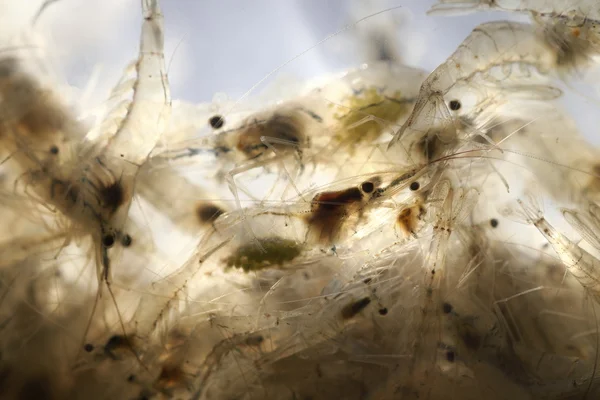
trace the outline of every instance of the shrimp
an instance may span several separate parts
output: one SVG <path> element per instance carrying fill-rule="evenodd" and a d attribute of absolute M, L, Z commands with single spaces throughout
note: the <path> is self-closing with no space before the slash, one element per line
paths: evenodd
<path fill-rule="evenodd" d="M 164 164 L 182 165 L 199 160 L 203 156 L 212 155 L 220 162 L 215 175 L 219 181 L 226 181 L 239 209 L 241 205 L 239 194 L 241 186 L 237 181 L 237 176 L 258 168 L 268 170 L 274 167 L 275 171 L 292 183 L 305 171 L 305 165 L 313 164 L 315 168 L 346 164 L 349 156 L 357 156 L 362 149 L 385 138 L 387 133 L 391 133 L 396 124 L 407 116 L 418 92 L 418 86 L 425 77 L 424 71 L 414 68 L 384 63 L 375 63 L 365 68 L 351 70 L 328 79 L 324 84 L 311 84 L 296 95 L 257 112 L 241 112 L 236 115 L 216 115 L 200 119 L 198 128 L 205 129 L 210 125 L 210 134 L 195 138 L 197 131 L 189 128 L 189 137 L 172 132 L 167 135 L 167 144 L 153 153 L 151 163 L 159 168 Z M 169 137 L 177 139 L 170 142 Z"/>
<path fill-rule="evenodd" d="M 120 121 L 117 132 L 109 139 L 105 148 L 96 156 L 94 164 L 102 166 L 115 179 L 110 187 L 112 204 L 108 201 L 104 203 L 113 211 L 102 219 L 101 227 L 103 248 L 107 248 L 106 241 L 111 242 L 110 238 L 119 232 L 127 216 L 133 193 L 134 184 L 138 171 L 160 139 L 170 114 L 171 100 L 163 52 L 164 44 L 163 17 L 157 0 L 142 0 L 142 10 L 144 19 L 140 42 L 140 54 L 136 65 L 137 79 L 133 86 L 133 98 L 124 119 Z"/>
<path fill-rule="evenodd" d="M 437 270 L 444 268 L 447 251 L 448 241 L 454 227 L 465 219 L 473 210 L 477 202 L 479 192 L 473 188 L 468 190 L 461 188 L 458 190 L 453 189 L 449 180 L 445 179 L 437 183 L 431 194 L 429 200 L 434 205 L 429 212 L 433 215 L 434 227 L 434 237 L 430 246 L 428 266 L 429 271 L 432 275 L 436 274 Z M 437 205 L 436 202 L 441 202 L 441 206 Z"/>
<path fill-rule="evenodd" d="M 422 85 L 415 105 L 411 114 L 389 143 L 388 149 L 395 145 L 405 136 L 417 135 L 417 140 L 422 140 L 422 136 L 437 135 L 437 131 L 450 131 L 449 137 L 458 135 L 458 131 L 465 128 L 465 120 L 477 125 L 478 116 L 482 121 L 502 103 L 502 96 L 526 93 L 531 100 L 548 100 L 560 96 L 560 90 L 545 85 L 543 81 L 536 80 L 532 74 L 535 71 L 543 76 L 549 72 L 553 64 L 551 51 L 538 37 L 531 25 L 513 22 L 492 22 L 478 25 L 448 59 L 431 73 Z M 475 100 L 467 99 L 474 94 Z"/>
<path fill-rule="evenodd" d="M 432 6 L 428 13 L 432 15 L 451 15 L 466 14 L 481 11 L 495 10 L 500 11 L 522 12 L 529 13 L 534 12 L 542 14 L 561 14 L 568 10 L 571 10 L 580 16 L 595 19 L 600 19 L 600 5 L 594 0 L 579 0 L 575 1 L 569 0 L 565 1 L 561 0 L 439 0 L 438 3 Z"/>
<path fill-rule="evenodd" d="M 424 389 L 419 381 L 428 375 L 427 369 L 438 363 L 440 345 L 434 338 L 440 336 L 442 313 L 444 309 L 443 305 L 447 290 L 445 278 L 447 274 L 445 270 L 450 236 L 456 225 L 469 215 L 476 203 L 478 194 L 476 190 L 454 189 L 449 180 L 443 179 L 437 183 L 430 195 L 433 206 L 429 209 L 433 217 L 433 238 L 430 244 L 430 248 L 424 261 L 426 276 L 423 282 L 426 290 L 425 302 L 422 306 L 423 314 L 417 333 L 419 337 L 415 340 L 413 360 L 407 371 L 410 375 L 411 390 L 421 394 Z M 440 205 L 435 204 L 440 201 Z"/>
<path fill-rule="evenodd" d="M 532 200 L 527 203 L 519 199 L 518 203 L 522 209 L 526 218 L 527 222 L 535 226 L 549 242 L 570 274 L 592 295 L 597 302 L 600 302 L 600 261 L 595 257 L 563 235 L 546 220 L 536 202 Z"/>
<path fill-rule="evenodd" d="M 56 98 L 51 91 L 43 89 L 13 58 L 0 59 L 0 92 L 3 111 L 0 115 L 0 139 L 9 155 L 9 160 L 23 175 L 18 181 L 25 181 L 25 191 L 47 209 L 57 214 L 51 216 L 61 229 L 60 234 L 38 238 L 33 244 L 43 251 L 62 238 L 62 248 L 66 247 L 74 237 L 90 238 L 93 246 L 97 284 L 97 290 L 91 313 L 82 338 L 85 342 L 104 289 L 108 289 L 123 333 L 125 328 L 112 286 L 112 264 L 108 252 L 119 240 L 124 248 L 131 245 L 132 237 L 122 231 L 129 221 L 129 209 L 133 198 L 136 178 L 141 167 L 160 138 L 170 109 L 170 98 L 163 57 L 163 27 L 162 15 L 157 1 L 142 1 L 143 20 L 139 54 L 135 67 L 136 76 L 131 82 L 121 81 L 113 94 L 119 93 L 128 88 L 132 91 L 132 98 L 119 103 L 108 114 L 101 126 L 102 131 L 93 138 L 86 130 Z M 21 243 L 14 243 L 21 247 L 23 254 L 28 248 Z"/>
<path fill-rule="evenodd" d="M 489 10 L 506 11 L 530 14 L 535 22 L 542 28 L 541 36 L 554 52 L 556 67 L 560 70 L 573 70 L 575 66 L 589 64 L 591 59 L 600 56 L 600 4 L 594 0 L 584 1 L 534 0 L 442 0 L 429 10 L 428 14 L 442 14 L 446 15 L 473 12 L 481 10 Z"/>
<path fill-rule="evenodd" d="M 103 127 L 118 124 L 115 129 L 94 141 L 86 140 L 82 142 L 84 128 L 60 105 L 49 95 L 38 97 L 41 90 L 35 82 L 18 70 L 14 61 L 9 59 L 3 61 L 3 99 L 7 113 L 3 121 L 4 138 L 14 144 L 14 159 L 27 174 L 29 183 L 41 199 L 56 208 L 74 224 L 76 230 L 91 234 L 97 246 L 98 281 L 110 280 L 108 250 L 121 235 L 121 230 L 125 223 L 133 194 L 136 175 L 161 136 L 170 105 L 169 94 L 162 52 L 163 46 L 162 14 L 156 1 L 142 1 L 144 17 L 140 46 L 140 55 L 136 65 L 137 79 L 132 83 L 133 99 L 125 109 L 125 117 L 115 118 L 115 113 L 124 111 L 121 105 L 104 120 Z M 73 157 L 68 150 L 79 151 L 79 156 Z M 13 110 L 21 108 L 28 110 L 24 113 Z M 20 96 L 9 96 L 16 90 Z"/>

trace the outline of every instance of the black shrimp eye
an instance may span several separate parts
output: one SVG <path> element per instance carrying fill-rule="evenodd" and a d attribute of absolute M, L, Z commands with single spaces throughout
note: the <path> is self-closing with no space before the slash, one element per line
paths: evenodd
<path fill-rule="evenodd" d="M 367 181 L 367 182 L 362 183 L 361 188 L 365 193 L 371 193 L 374 189 L 374 184 L 371 182 Z"/>
<path fill-rule="evenodd" d="M 113 246 L 115 241 L 115 239 L 114 235 L 110 234 L 107 234 L 102 237 L 102 245 L 107 248 L 109 248 Z"/>
<path fill-rule="evenodd" d="M 209 119 L 209 123 L 213 129 L 219 129 L 223 126 L 225 122 L 223 117 L 219 115 L 215 115 Z"/>
<path fill-rule="evenodd" d="M 449 303 L 445 302 L 444 304 L 443 302 L 442 308 L 444 313 L 447 314 L 451 313 L 453 309 L 453 306 Z"/>
<path fill-rule="evenodd" d="M 130 235 L 126 234 L 122 236 L 121 241 L 122 246 L 127 247 L 129 247 L 132 243 L 132 239 Z"/>
<path fill-rule="evenodd" d="M 460 109 L 461 108 L 461 104 L 460 101 L 456 100 L 453 100 L 449 102 L 449 106 L 452 111 L 456 111 Z"/>
<path fill-rule="evenodd" d="M 490 220 L 490 225 L 493 227 L 491 228 L 495 228 L 497 227 L 499 223 L 497 219 L 494 218 Z"/>
<path fill-rule="evenodd" d="M 50 149 L 51 154 L 54 154 L 55 155 L 59 153 L 59 148 L 56 146 L 51 146 Z"/>
<path fill-rule="evenodd" d="M 415 181 L 411 183 L 409 187 L 411 191 L 415 191 L 419 189 L 420 187 L 420 186 L 419 182 Z"/>

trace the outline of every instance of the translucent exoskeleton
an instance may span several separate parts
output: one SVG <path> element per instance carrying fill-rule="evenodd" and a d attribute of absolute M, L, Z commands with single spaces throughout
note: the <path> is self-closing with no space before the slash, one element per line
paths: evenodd
<path fill-rule="evenodd" d="M 491 113 L 496 112 L 510 99 L 530 99 L 535 102 L 557 98 L 561 91 L 546 84 L 544 76 L 552 67 L 552 54 L 547 45 L 540 40 L 531 25 L 513 22 L 492 22 L 478 26 L 450 57 L 430 74 L 421 87 L 417 101 L 410 116 L 398 131 L 388 146 L 392 147 L 402 139 L 411 142 L 427 140 L 438 137 L 441 145 L 452 148 L 460 136 L 481 135 L 476 129 L 490 119 Z"/>
<path fill-rule="evenodd" d="M 539 203 L 534 197 L 530 196 L 527 202 L 520 200 L 518 202 L 522 209 L 527 222 L 534 225 L 545 237 L 556 252 L 561 261 L 567 269 L 591 295 L 596 301 L 600 301 L 600 261 L 594 256 L 573 242 L 555 228 L 547 221 L 542 213 Z"/>
<path fill-rule="evenodd" d="M 110 225 L 101 228 L 103 243 L 111 236 L 117 236 L 126 219 L 133 194 L 135 180 L 140 168 L 160 139 L 167 123 L 170 113 L 171 101 L 163 51 L 164 46 L 163 17 L 157 0 L 144 0 L 142 3 L 143 21 L 140 43 L 139 57 L 135 65 L 136 76 L 132 82 L 133 96 L 125 114 L 118 122 L 116 132 L 107 139 L 106 146 L 101 151 L 91 148 L 89 155 L 96 158 L 95 162 L 105 167 L 113 177 L 112 196 L 121 197 L 117 203 L 112 205 L 114 211 L 107 219 Z M 108 277 L 109 271 L 104 272 Z M 108 118 L 113 117 L 111 112 Z"/>
<path fill-rule="evenodd" d="M 92 261 L 96 269 L 97 293 L 91 307 L 91 315 L 83 331 L 84 341 L 91 326 L 99 327 L 94 321 L 97 311 L 104 308 L 100 301 L 104 287 L 108 288 L 115 309 L 105 313 L 107 318 L 116 317 L 124 334 L 125 327 L 115 293 L 111 287 L 112 275 L 110 249 L 118 243 L 120 248 L 129 248 L 133 240 L 125 230 L 129 223 L 129 210 L 134 194 L 136 178 L 141 167 L 160 138 L 169 115 L 170 98 L 163 53 L 163 18 L 157 1 L 142 1 L 143 21 L 138 61 L 127 72 L 136 76 L 131 79 L 123 79 L 113 91 L 113 97 L 130 98 L 126 100 L 116 99 L 117 103 L 107 114 L 98 131 L 86 134 L 87 130 L 54 95 L 26 71 L 24 64 L 13 58 L 4 58 L 1 62 L 1 138 L 11 167 L 22 175 L 15 182 L 15 189 L 22 189 L 36 204 L 31 211 L 46 209 L 39 219 L 47 222 L 49 233 L 32 241 L 21 240 L 12 244 L 22 248 L 15 255 L 14 262 L 21 262 L 31 253 L 64 249 L 74 241 L 78 245 L 87 244 L 80 239 L 91 239 Z M 86 304 L 80 313 L 90 315 Z M 77 253 L 89 251 L 84 245 Z M 141 236 L 136 236 L 136 243 L 141 242 Z M 57 297 L 61 296 L 62 291 L 57 289 Z"/>
<path fill-rule="evenodd" d="M 241 207 L 239 191 L 247 192 L 236 177 L 259 168 L 275 171 L 289 182 L 296 182 L 307 166 L 311 171 L 318 167 L 340 168 L 351 157 L 370 153 L 369 146 L 390 135 L 398 124 L 408 113 L 418 91 L 418 84 L 426 77 L 422 70 L 399 65 L 392 65 L 385 63 L 375 63 L 364 68 L 349 71 L 335 75 L 323 83 L 309 85 L 294 97 L 286 98 L 273 106 L 267 106 L 264 110 L 240 112 L 238 116 L 225 114 L 206 118 L 197 129 L 206 135 L 199 138 L 194 130 L 190 130 L 191 137 L 185 140 L 174 131 L 171 135 L 178 140 L 172 142 L 167 139 L 166 148 L 155 151 L 151 163 L 159 168 L 161 164 L 185 165 L 212 154 L 221 162 L 216 177 L 227 182 L 235 198 L 237 206 Z M 217 127 L 214 134 L 213 117 Z"/>
<path fill-rule="evenodd" d="M 453 231 L 472 211 L 478 198 L 476 189 L 466 190 L 462 188 L 455 189 L 449 180 L 443 178 L 434 187 L 429 195 L 430 207 L 430 217 L 433 223 L 433 236 L 423 263 L 423 277 L 421 290 L 425 291 L 423 299 L 421 320 L 416 324 L 414 343 L 414 348 L 411 362 L 406 366 L 406 370 L 402 375 L 405 386 L 402 390 L 411 398 L 428 398 L 432 388 L 427 383 L 429 379 L 435 380 L 434 376 L 439 373 L 433 372 L 439 368 L 444 370 L 444 362 L 454 363 L 454 353 L 449 357 L 451 346 L 447 351 L 443 345 L 452 346 L 454 343 L 444 343 L 444 336 L 442 332 L 444 328 L 444 302 L 451 288 L 447 279 L 446 260 L 450 246 L 450 238 Z"/>
<path fill-rule="evenodd" d="M 594 19 L 600 18 L 600 7 L 595 0 L 561 1 L 562 0 L 440 0 L 429 11 L 430 14 L 457 14 L 491 10 L 523 12 L 534 12 L 542 14 L 551 14 L 549 13 L 562 14 L 572 11 L 582 16 Z"/>
<path fill-rule="evenodd" d="M 555 54 L 555 65 L 562 72 L 568 73 L 579 67 L 588 65 L 594 59 L 600 58 L 600 6 L 595 0 L 581 1 L 539 0 L 501 0 L 497 1 L 481 0 L 442 0 L 431 8 L 429 13 L 446 15 L 468 13 L 489 10 L 506 11 L 530 14 L 535 22 L 541 27 L 541 35 L 544 41 L 548 44 Z"/>
<path fill-rule="evenodd" d="M 100 134 L 93 142 L 86 140 L 82 142 L 84 129 L 50 94 L 39 96 L 41 90 L 31 78 L 23 74 L 12 59 L 4 59 L 4 99 L 6 115 L 4 122 L 5 137 L 15 148 L 12 157 L 26 173 L 26 185 L 44 202 L 58 209 L 73 225 L 73 230 L 91 235 L 96 243 L 99 281 L 110 279 L 108 250 L 121 235 L 133 195 L 136 176 L 140 167 L 160 138 L 170 106 L 169 92 L 162 50 L 163 46 L 162 17 L 157 1 L 143 1 L 144 22 L 140 44 L 140 56 L 134 67 L 136 78 L 119 84 L 119 92 L 127 88 L 133 90 L 133 99 L 127 104 L 119 103 L 104 120 Z M 13 96 L 7 93 L 19 90 Z"/>
<path fill-rule="evenodd" d="M 477 202 L 479 193 L 475 188 L 468 189 L 462 188 L 454 189 L 449 180 L 442 180 L 436 184 L 428 199 L 431 204 L 430 213 L 431 217 L 434 222 L 433 228 L 434 232 L 429 253 L 429 264 L 427 268 L 432 275 L 435 275 L 439 269 L 443 270 L 445 263 L 445 259 L 447 252 L 448 241 L 453 230 L 456 225 L 463 222 L 472 212 Z"/>

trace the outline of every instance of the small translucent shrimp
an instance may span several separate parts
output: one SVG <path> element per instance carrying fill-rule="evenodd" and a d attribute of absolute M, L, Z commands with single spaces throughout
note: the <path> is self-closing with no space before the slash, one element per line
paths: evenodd
<path fill-rule="evenodd" d="M 446 265 L 447 253 L 456 253 L 456 247 L 450 245 L 449 238 L 457 223 L 468 215 L 477 201 L 477 192 L 460 189 L 454 189 L 448 179 L 442 179 L 434 187 L 428 197 L 434 233 L 434 237 L 420 259 L 410 261 L 419 265 L 414 274 L 403 274 L 403 279 L 411 280 L 412 295 L 415 301 L 414 310 L 408 305 L 402 307 L 410 323 L 410 327 L 403 331 L 402 339 L 406 360 L 396 364 L 390 379 L 371 398 L 391 398 L 400 393 L 402 398 L 419 399 L 438 398 L 435 394 L 439 385 L 443 385 L 457 368 L 466 368 L 456 362 L 462 355 L 451 340 L 449 328 L 453 306 L 447 301 L 453 287 L 448 284 L 448 276 L 453 276 L 455 265 Z"/>
<path fill-rule="evenodd" d="M 433 237 L 428 254 L 428 270 L 434 276 L 439 269 L 444 269 L 449 239 L 452 232 L 455 226 L 463 221 L 473 210 L 478 200 L 479 193 L 476 189 L 454 188 L 449 180 L 445 179 L 437 183 L 427 200 L 433 205 L 430 209 L 430 213 L 433 224 Z"/>
<path fill-rule="evenodd" d="M 575 1 L 553 0 L 439 0 L 438 3 L 432 6 L 428 13 L 432 15 L 453 15 L 466 14 L 481 11 L 496 10 L 501 11 L 524 12 L 529 13 L 534 12 L 542 14 L 563 14 L 568 11 L 572 11 L 582 17 L 594 19 L 600 19 L 600 4 L 595 0 L 579 0 Z"/>
<path fill-rule="evenodd" d="M 170 105 L 169 92 L 163 57 L 163 20 L 157 1 L 142 1 L 142 9 L 144 17 L 140 42 L 140 54 L 135 69 L 138 77 L 131 83 L 133 98 L 125 108 L 125 116 L 114 115 L 123 112 L 123 106 L 119 106 L 109 114 L 102 125 L 106 127 L 116 123 L 116 129 L 109 130 L 92 142 L 88 140 L 81 143 L 83 127 L 78 123 L 56 102 L 48 103 L 31 98 L 40 91 L 31 79 L 21 77 L 18 71 L 7 68 L 3 76 L 8 84 L 4 89 L 17 85 L 22 89 L 19 96 L 2 98 L 11 107 L 12 101 L 30 101 L 35 106 L 23 105 L 26 114 L 8 114 L 4 124 L 12 134 L 17 145 L 16 160 L 28 175 L 29 182 L 39 197 L 60 211 L 75 225 L 75 229 L 91 234 L 96 244 L 98 263 L 98 281 L 110 280 L 108 250 L 119 236 L 127 218 L 138 171 L 160 138 Z M 68 150 L 80 152 L 78 156 L 71 155 Z M 47 152 L 35 149 L 47 147 Z M 43 146 L 46 139 L 49 143 Z"/>
<path fill-rule="evenodd" d="M 595 257 L 564 236 L 545 219 L 538 203 L 534 199 L 530 199 L 527 203 L 518 199 L 518 203 L 522 209 L 527 222 L 535 226 L 549 242 L 570 274 L 574 276 L 584 289 L 588 290 L 599 303 L 600 301 L 600 261 Z"/>
<path fill-rule="evenodd" d="M 438 158 L 422 164 L 367 174 L 331 184 L 327 190 L 318 190 L 303 194 L 303 198 L 312 196 L 310 211 L 304 206 L 300 206 L 301 210 L 296 212 L 305 216 L 303 218 L 309 227 L 309 237 L 324 244 L 332 244 L 343 235 L 344 229 L 350 221 L 362 225 L 363 217 L 373 210 L 381 208 L 401 209 L 396 222 L 402 230 L 409 230 L 417 225 L 424 211 L 422 203 L 441 200 L 429 193 L 438 182 L 444 171 L 452 161 L 471 160 L 470 153 L 476 153 L 480 150 L 467 150 Z M 446 225 L 460 222 L 473 208 L 476 202 L 476 190 L 460 189 L 456 198 L 461 200 L 454 205 L 450 204 L 452 212 L 446 214 Z M 410 206 L 410 215 L 406 207 L 399 207 L 398 203 L 405 205 L 407 193 L 424 197 Z M 382 227 L 367 224 L 369 229 L 378 230 Z M 360 183 L 350 184 L 353 181 L 362 180 Z M 360 236 L 368 235 L 365 230 Z M 288 211 L 289 216 L 295 213 Z M 297 200 L 302 203 L 302 199 Z"/>
<path fill-rule="evenodd" d="M 110 113 L 102 126 L 107 127 L 109 122 L 119 124 L 111 133 L 94 142 L 86 141 L 80 144 L 86 130 L 53 97 L 51 93 L 42 89 L 35 81 L 20 69 L 13 59 L 2 60 L 3 140 L 11 145 L 13 158 L 28 175 L 28 183 L 43 200 L 56 208 L 82 228 L 91 232 L 99 242 L 100 259 L 106 260 L 106 248 L 111 246 L 128 213 L 128 208 L 133 192 L 133 182 L 138 169 L 157 142 L 163 129 L 161 121 L 169 105 L 168 90 L 162 53 L 162 18 L 157 2 L 143 1 L 144 21 L 140 44 L 140 56 L 136 65 L 137 77 L 131 84 L 133 99 L 127 107 L 123 118 L 115 118 L 115 113 Z M 70 151 L 81 152 L 75 157 Z M 122 107 L 117 107 L 117 112 L 122 112 Z"/>
<path fill-rule="evenodd" d="M 280 165 L 282 173 L 287 173 L 290 182 L 294 181 L 295 173 L 288 173 L 284 163 L 291 158 L 295 162 L 297 171 L 298 164 L 302 168 L 302 158 L 304 153 L 310 146 L 308 132 L 322 129 L 321 125 L 322 121 L 321 117 L 307 109 L 297 103 L 290 102 L 279 106 L 275 109 L 259 112 L 244 119 L 239 126 L 221 131 L 215 135 L 183 142 L 158 153 L 151 158 L 150 163 L 160 169 L 162 165 L 173 165 L 195 161 L 198 155 L 213 154 L 223 162 L 223 166 L 215 170 L 218 181 L 225 179 L 235 199 L 237 208 L 242 209 L 239 191 L 239 186 L 235 179 L 237 175 L 258 168 L 273 165 Z"/>
<path fill-rule="evenodd" d="M 393 146 L 409 133 L 417 135 L 417 140 L 422 140 L 421 135 L 434 135 L 438 131 L 456 130 L 464 129 L 464 120 L 476 124 L 477 117 L 482 113 L 488 113 L 495 110 L 502 100 L 503 95 L 526 93 L 533 100 L 544 100 L 556 98 L 561 94 L 560 90 L 545 85 L 542 81 L 534 79 L 534 70 L 543 75 L 548 73 L 553 65 L 551 52 L 545 44 L 540 41 L 535 31 L 530 25 L 513 22 L 493 22 L 479 25 L 473 31 L 447 60 L 432 72 L 422 85 L 417 101 L 411 114 L 395 135 L 388 148 Z"/>
<path fill-rule="evenodd" d="M 435 167 L 430 169 L 428 163 L 414 167 L 400 168 L 394 171 L 389 170 L 362 175 L 334 182 L 321 188 L 302 193 L 300 197 L 292 202 L 296 204 L 293 209 L 287 208 L 279 210 L 274 208 L 264 212 L 266 214 L 290 216 L 299 218 L 304 221 L 307 229 L 305 238 L 309 242 L 329 246 L 345 241 L 348 234 L 347 228 L 355 230 L 365 222 L 365 217 L 371 211 L 379 207 L 395 207 L 394 196 L 398 195 L 403 196 L 403 189 L 409 189 L 414 192 L 427 187 L 436 178 L 429 175 L 430 171 L 435 176 Z M 441 159 L 433 161 L 432 166 L 437 162 L 443 164 L 447 159 Z M 366 229 L 379 229 L 367 224 Z M 307 198 L 311 199 L 307 205 Z M 366 235 L 367 231 L 360 234 Z"/>
<path fill-rule="evenodd" d="M 52 91 L 45 89 L 13 59 L 0 59 L 0 140 L 9 157 L 9 164 L 23 175 L 15 183 L 24 182 L 25 192 L 54 214 L 48 218 L 62 230 L 52 239 L 36 238 L 39 251 L 43 251 L 62 238 L 62 249 L 74 238 L 84 237 L 92 240 L 98 286 L 90 317 L 83 333 L 83 341 L 93 326 L 96 310 L 102 308 L 100 299 L 104 289 L 108 289 L 123 332 L 125 328 L 112 285 L 112 268 L 109 250 L 120 240 L 124 248 L 132 245 L 132 237 L 123 232 L 129 218 L 129 209 L 133 198 L 136 175 L 161 136 L 170 106 L 168 83 L 166 77 L 163 53 L 163 20 L 157 1 L 142 1 L 143 22 L 138 60 L 135 66 L 136 77 L 130 82 L 120 82 L 115 93 L 119 93 L 129 87 L 131 97 L 111 110 L 101 126 L 105 131 L 94 137 L 84 134 L 88 131 L 57 99 Z M 20 253 L 28 249 L 22 245 Z"/>
<path fill-rule="evenodd" d="M 137 77 L 133 84 L 133 98 L 124 118 L 120 121 L 115 134 L 110 137 L 106 145 L 96 157 L 95 164 L 104 167 L 115 180 L 114 196 L 122 198 L 117 207 L 112 204 L 113 214 L 107 218 L 110 226 L 102 227 L 103 239 L 107 235 L 117 235 L 127 216 L 133 193 L 134 181 L 140 168 L 160 139 L 170 114 L 171 100 L 163 52 L 164 44 L 163 17 L 157 0 L 143 0 L 142 4 L 143 20 L 139 56 L 136 66 Z"/>
<path fill-rule="evenodd" d="M 413 393 L 416 398 L 427 398 L 431 386 L 436 384 L 431 382 L 425 383 L 428 378 L 435 379 L 433 371 L 437 371 L 445 363 L 453 363 L 455 355 L 453 350 L 448 351 L 445 347 L 443 342 L 443 320 L 448 314 L 448 305 L 445 301 L 449 291 L 447 279 L 448 274 L 446 260 L 450 247 L 450 237 L 453 231 L 472 211 L 478 199 L 479 194 L 475 189 L 453 188 L 450 180 L 443 178 L 431 190 L 427 197 L 429 204 L 429 217 L 433 225 L 433 237 L 423 261 L 423 279 L 419 280 L 420 288 L 423 292 L 419 306 L 418 320 L 414 321 L 415 328 L 411 335 L 411 359 L 403 373 L 401 381 L 405 386 L 403 390 Z"/>
<path fill-rule="evenodd" d="M 271 150 L 282 151 L 293 146 L 306 150 L 313 148 L 317 151 L 334 147 L 350 151 L 348 147 L 356 147 L 379 138 L 384 132 L 408 114 L 408 108 L 415 101 L 420 85 L 427 75 L 423 70 L 406 66 L 379 62 L 336 74 L 327 79 L 308 84 L 293 94 L 277 100 L 273 105 L 264 104 L 257 112 L 257 106 L 248 106 L 248 110 L 227 114 L 208 112 L 205 104 L 191 109 L 180 102 L 175 110 L 182 111 L 178 117 L 198 122 L 196 126 L 185 126 L 187 133 L 181 134 L 177 129 L 182 129 L 176 120 L 172 121 L 173 126 L 165 136 L 166 142 L 153 156 L 180 162 L 193 161 L 193 157 L 204 154 L 212 154 L 234 163 L 238 163 L 258 158 L 269 151 L 268 143 L 261 143 L 260 137 L 289 140 L 288 147 L 283 147 L 283 143 L 273 142 Z M 195 117 L 199 112 L 203 118 Z M 198 130 L 202 136 L 198 138 Z"/>
<path fill-rule="evenodd" d="M 588 64 L 591 58 L 600 56 L 600 5 L 594 0 L 572 2 L 556 0 L 443 0 L 431 8 L 428 13 L 445 15 L 467 13 L 483 10 L 507 11 L 530 14 L 535 22 L 542 28 L 542 37 L 555 53 L 555 62 L 558 69 L 568 72 L 576 66 Z"/>
<path fill-rule="evenodd" d="M 210 134 L 199 137 L 191 136 L 198 133 L 189 129 L 190 137 L 187 141 L 178 133 L 167 135 L 176 138 L 176 142 L 170 142 L 154 153 L 151 163 L 158 167 L 162 164 L 178 165 L 193 162 L 207 155 L 214 155 L 220 162 L 215 174 L 219 180 L 225 180 L 235 198 L 237 207 L 241 208 L 239 193 L 242 187 L 238 182 L 237 176 L 255 169 L 262 168 L 273 171 L 293 184 L 305 169 L 305 165 L 312 165 L 316 168 L 342 165 L 352 156 L 385 137 L 386 132 L 391 133 L 395 125 L 407 116 L 418 92 L 418 87 L 426 75 L 422 70 L 409 67 L 384 63 L 375 63 L 366 67 L 337 74 L 324 83 L 312 84 L 273 106 L 266 106 L 262 110 L 231 115 L 216 114 L 202 120 L 198 129 L 202 132 L 210 125 Z"/>

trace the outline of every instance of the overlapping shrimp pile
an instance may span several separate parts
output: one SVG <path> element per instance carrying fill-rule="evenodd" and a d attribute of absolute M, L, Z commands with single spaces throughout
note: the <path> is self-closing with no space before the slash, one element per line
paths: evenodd
<path fill-rule="evenodd" d="M 195 105 L 171 99 L 163 52 L 163 17 L 157 0 L 144 0 L 139 56 L 112 91 L 101 124 L 87 126 L 27 59 L 0 53 L 0 126 L 2 221 L 0 231 L 0 397 L 8 399 L 494 399 L 600 399 L 600 153 L 584 139 L 600 132 L 583 132 L 559 102 L 571 85 L 596 68 L 600 57 L 600 4 L 594 1 L 524 0 L 442 0 L 430 10 L 436 14 L 498 10 L 530 15 L 531 22 L 497 21 L 478 25 L 445 62 L 431 72 L 399 64 L 389 57 L 265 96 Z"/>

